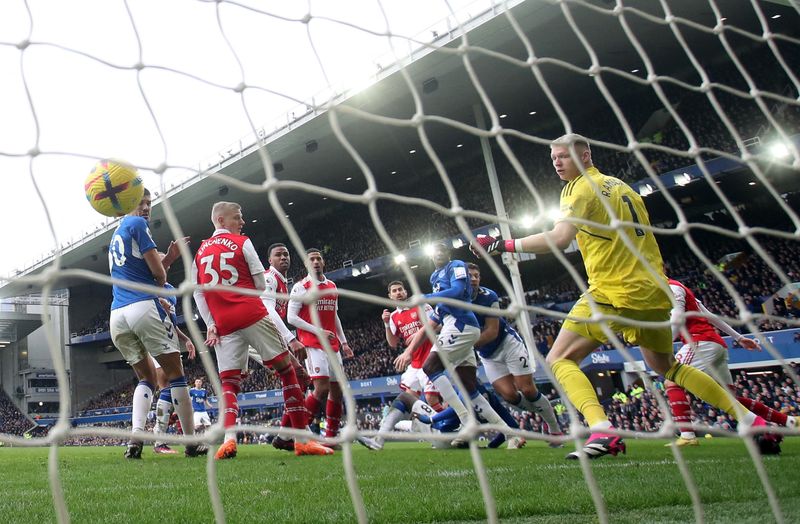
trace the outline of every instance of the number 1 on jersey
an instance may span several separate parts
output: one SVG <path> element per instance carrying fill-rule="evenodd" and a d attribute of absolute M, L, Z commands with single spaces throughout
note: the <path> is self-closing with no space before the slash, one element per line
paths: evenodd
<path fill-rule="evenodd" d="M 639 224 L 639 219 L 631 200 L 628 195 L 624 195 L 620 198 L 628 205 L 632 218 L 632 222 Z M 645 231 L 640 228 L 634 228 L 635 232 L 637 236 L 645 236 Z"/>

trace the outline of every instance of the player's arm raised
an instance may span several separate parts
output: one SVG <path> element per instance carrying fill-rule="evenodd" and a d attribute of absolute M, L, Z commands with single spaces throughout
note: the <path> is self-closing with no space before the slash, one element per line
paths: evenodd
<path fill-rule="evenodd" d="M 545 254 L 552 252 L 548 239 L 560 250 L 566 249 L 575 238 L 578 231 L 574 225 L 565 221 L 560 221 L 555 224 L 552 230 L 516 239 L 504 239 L 481 234 L 476 237 L 477 243 L 489 254 L 505 252 L 511 252 Z M 476 256 L 480 254 L 476 246 L 472 245 L 471 250 Z"/>
<path fill-rule="evenodd" d="M 385 330 L 385 334 L 386 340 L 390 347 L 396 348 L 400 341 L 399 337 L 395 333 L 395 328 L 391 318 L 391 313 L 388 309 L 384 309 L 382 315 L 382 320 L 384 324 Z"/>
<path fill-rule="evenodd" d="M 454 271 L 450 279 L 449 286 L 448 288 L 435 292 L 425 294 L 425 297 L 429 299 L 444 298 L 459 299 L 465 292 L 469 283 L 468 275 L 464 267 L 463 276 L 455 271 Z"/>
<path fill-rule="evenodd" d="M 180 250 L 179 246 L 182 244 L 187 246 L 191 238 L 188 235 L 180 239 L 171 241 L 166 253 L 161 261 L 165 271 L 169 271 L 169 269 L 174 262 L 180 257 Z"/>
<path fill-rule="evenodd" d="M 745 349 L 752 351 L 756 350 L 759 351 L 761 350 L 758 340 L 745 337 L 737 331 L 725 321 L 712 313 L 698 300 L 697 301 L 698 309 L 708 320 L 714 327 L 733 338 L 739 345 Z"/>

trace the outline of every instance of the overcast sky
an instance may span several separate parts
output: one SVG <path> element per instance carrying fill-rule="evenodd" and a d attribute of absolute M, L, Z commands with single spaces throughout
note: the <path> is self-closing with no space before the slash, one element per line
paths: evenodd
<path fill-rule="evenodd" d="M 172 165 L 195 166 L 250 132 L 247 113 L 258 128 L 275 120 L 298 105 L 288 98 L 254 90 L 245 91 L 246 111 L 238 94 L 176 73 L 183 72 L 216 84 L 235 87 L 243 78 L 226 38 L 243 64 L 245 82 L 304 101 L 328 86 L 323 71 L 313 53 L 309 32 L 332 86 L 345 86 L 362 82 L 376 71 L 376 60 L 387 66 L 391 55 L 388 41 L 336 23 L 313 19 L 309 25 L 281 20 L 240 7 L 249 5 L 282 17 L 301 18 L 307 13 L 333 18 L 383 33 L 387 27 L 376 0 L 259 1 L 251 0 L 219 4 L 219 24 L 216 3 L 196 0 L 129 0 L 130 17 L 122 0 L 29 0 L 30 19 L 22 0 L 3 0 L 0 4 L 0 166 L 3 188 L 0 197 L 0 219 L 4 224 L 0 277 L 27 266 L 55 247 L 44 207 L 35 193 L 31 172 L 43 195 L 60 244 L 102 224 L 104 218 L 91 209 L 83 194 L 83 181 L 95 162 L 91 157 L 117 157 L 141 166 Z M 383 0 L 393 34 L 415 36 L 449 15 L 448 5 L 442 0 Z M 490 4 L 489 0 L 450 0 L 449 5 L 464 19 Z M 141 61 L 148 66 L 138 76 L 166 143 L 164 148 L 131 66 L 138 62 L 141 44 Z M 167 184 L 187 178 L 191 172 L 173 168 L 164 174 Z M 158 188 L 158 176 L 143 170 L 146 185 Z M 60 49 L 56 45 L 78 51 L 91 57 Z M 29 39 L 37 44 L 25 47 L 19 44 Z M 34 157 L 29 153 L 36 148 L 44 153 Z M 408 48 L 399 38 L 394 44 Z M 26 94 L 26 82 L 32 106 Z"/>

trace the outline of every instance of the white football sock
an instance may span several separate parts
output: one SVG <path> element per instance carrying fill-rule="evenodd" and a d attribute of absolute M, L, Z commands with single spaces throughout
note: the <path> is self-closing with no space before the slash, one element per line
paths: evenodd
<path fill-rule="evenodd" d="M 446 376 L 442 374 L 432 381 L 435 386 L 446 403 L 453 408 L 462 424 L 466 424 L 469 419 L 468 411 L 456 392 L 450 381 Z"/>
<path fill-rule="evenodd" d="M 504 420 L 500 416 L 491 406 L 487 399 L 482 394 L 477 394 L 475 398 L 471 398 L 476 413 L 478 414 L 490 424 L 496 424 L 508 427 Z"/>
<path fill-rule="evenodd" d="M 184 435 L 194 435 L 194 424 L 193 411 L 189 394 L 189 390 L 184 380 L 183 385 L 173 384 L 176 382 L 171 380 L 171 393 L 174 407 L 180 421 Z"/>
<path fill-rule="evenodd" d="M 411 432 L 413 425 L 412 420 L 405 419 L 407 420 L 402 420 L 398 422 L 395 426 L 395 431 L 402 432 Z"/>
<path fill-rule="evenodd" d="M 154 429 L 154 434 L 163 434 L 167 432 L 169 419 L 172 409 L 172 403 L 159 398 L 156 405 L 156 415 Z M 154 442 L 156 446 L 163 443 L 159 442 Z"/>
<path fill-rule="evenodd" d="M 396 424 L 400 421 L 408 417 L 409 415 L 391 406 L 390 408 L 380 425 L 379 432 L 386 433 L 393 431 Z M 375 441 L 381 444 L 383 443 L 384 439 L 381 435 L 377 435 L 374 438 Z"/>
<path fill-rule="evenodd" d="M 612 428 L 613 427 L 611 423 L 610 422 L 606 420 L 592 426 L 589 428 L 594 432 L 603 432 Z"/>
<path fill-rule="evenodd" d="M 132 432 L 137 432 L 144 431 L 145 422 L 152 402 L 153 390 L 151 385 L 145 381 L 140 381 L 136 387 L 133 394 L 132 409 Z"/>
<path fill-rule="evenodd" d="M 560 434 L 561 432 L 556 416 L 549 401 L 544 395 L 539 392 L 537 399 L 532 401 L 526 398 L 524 395 L 520 394 L 521 400 L 518 405 L 528 411 L 537 414 L 545 421 L 549 428 L 549 432 L 552 434 Z"/>

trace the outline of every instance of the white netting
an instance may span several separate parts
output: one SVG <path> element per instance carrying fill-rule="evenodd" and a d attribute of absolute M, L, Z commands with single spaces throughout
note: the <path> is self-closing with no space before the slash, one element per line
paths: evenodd
<path fill-rule="evenodd" d="M 261 241 L 284 240 L 299 254 L 311 245 L 332 247 L 328 264 L 352 269 L 353 278 L 373 271 L 366 263 L 385 255 L 398 262 L 382 270 L 409 283 L 409 305 L 420 306 L 430 285 L 414 257 L 420 240 L 455 239 L 454 247 L 474 240 L 478 228 L 490 224 L 506 238 L 549 227 L 560 189 L 550 165 L 548 144 L 561 133 L 578 132 L 590 138 L 599 170 L 619 177 L 648 198 L 654 225 L 641 227 L 656 234 L 672 273 L 684 272 L 710 308 L 736 327 L 761 338 L 766 351 L 796 385 L 799 377 L 764 331 L 798 326 L 791 296 L 798 276 L 796 239 L 800 226 L 795 178 L 800 167 L 799 10 L 797 3 L 690 1 L 530 1 L 417 4 L 418 11 L 430 13 L 432 24 L 419 37 L 407 3 L 381 2 L 346 7 L 312 3 L 286 6 L 234 1 L 177 3 L 157 16 L 152 4 L 96 2 L 85 7 L 95 15 L 82 31 L 55 33 L 53 27 L 66 25 L 49 2 L 16 3 L 0 21 L 0 58 L 10 86 L 2 101 L 21 118 L 0 148 L 8 172 L 25 173 L 43 208 L 53 253 L 8 280 L 6 289 L 40 288 L 45 311 L 56 289 L 81 283 L 111 285 L 108 275 L 91 270 L 92 241 L 115 227 L 111 222 L 76 241 L 65 242 L 60 219 L 82 204 L 54 192 L 54 163 L 63 178 L 99 157 L 121 155 L 149 173 L 159 195 L 157 203 L 171 238 L 208 233 L 195 200 L 212 203 L 217 195 L 261 203 L 243 210 L 258 215 Z M 539 351 L 566 315 L 545 305 L 587 288 L 579 258 L 549 240 L 555 260 L 485 259 L 484 273 L 508 299 L 507 312 L 516 319 L 530 352 L 562 399 L 567 399 Z M 57 467 L 59 443 L 86 435 L 128 437 L 126 430 L 107 428 L 73 428 L 67 370 L 51 315 L 41 315 L 60 391 L 57 422 L 45 437 L 28 439 L 0 433 L 0 441 L 16 445 L 49 445 L 50 486 L 59 522 L 70 521 Z M 356 477 L 351 446 L 356 436 L 375 433 L 358 429 L 356 400 L 345 385 L 346 424 L 337 440 L 343 445 L 344 473 L 358 521 L 370 519 Z M 459 433 L 470 440 L 471 454 L 489 522 L 498 521 L 498 510 L 475 437 L 488 429 L 472 417 Z M 183 161 L 192 142 L 206 152 L 216 149 L 215 134 L 203 132 L 223 121 L 245 137 L 196 166 Z M 382 288 L 363 279 L 338 287 L 343 299 L 375 308 L 392 307 Z M 622 437 L 670 438 L 677 428 L 664 397 L 653 394 L 664 422 L 658 428 L 620 427 Z M 749 428 L 739 427 L 776 520 L 784 518 Z M 102 109 L 88 138 L 70 134 L 70 124 L 83 117 L 81 104 L 94 95 Z M 612 318 L 598 313 L 593 317 L 645 385 L 651 380 L 624 342 L 603 323 Z M 671 448 L 699 522 L 705 515 L 695 483 L 680 448 Z M 587 458 L 580 463 L 601 523 L 609 520 L 606 502 Z M 225 521 L 213 455 L 208 455 L 208 488 L 217 522 Z M 579 445 L 589 432 L 568 402 L 570 444 Z M 188 271 L 176 285 L 184 312 L 193 311 Z M 210 353 L 199 352 L 214 391 L 221 391 Z M 278 107 L 289 112 L 280 121 L 262 127 L 263 114 Z M 188 330 L 198 347 L 204 338 L 196 321 L 186 314 Z M 525 428 L 512 432 L 531 440 L 544 440 L 543 434 Z M 131 157 L 123 143 L 139 140 L 146 144 Z M 76 82 L 70 71 L 79 64 L 91 73 Z M 223 436 L 219 424 L 203 437 L 210 442 Z M 104 77 L 115 81 L 112 98 L 103 93 Z M 255 424 L 245 429 L 257 434 L 276 432 Z M 333 359 L 335 374 L 344 386 L 347 376 Z M 183 267 L 190 267 L 192 253 L 182 246 Z M 637 226 L 630 222 L 613 221 L 606 229 Z M 131 105 L 139 116 L 133 121 L 121 107 Z M 450 441 L 454 435 L 415 435 Z M 102 43 L 114 40 L 118 57 Z M 697 429 L 719 431 L 701 422 Z"/>

